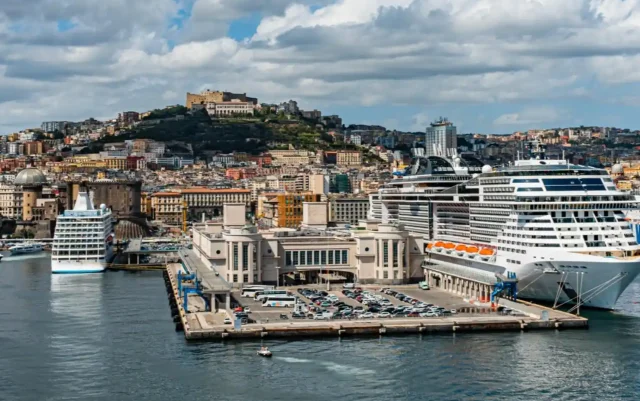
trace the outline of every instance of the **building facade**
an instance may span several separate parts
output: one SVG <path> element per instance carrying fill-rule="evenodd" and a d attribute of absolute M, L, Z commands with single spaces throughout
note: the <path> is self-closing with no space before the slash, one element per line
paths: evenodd
<path fill-rule="evenodd" d="M 432 123 L 426 128 L 425 145 L 425 150 L 426 156 L 445 155 L 448 149 L 457 149 L 457 129 L 451 122 L 443 118 L 442 118 Z"/>
<path fill-rule="evenodd" d="M 421 265 L 424 258 L 419 251 L 423 247 L 398 226 L 388 224 L 364 223 L 355 229 L 330 231 L 281 229 L 259 230 L 253 226 L 248 226 L 240 216 L 244 216 L 244 205 L 225 205 L 225 218 L 223 223 L 205 223 L 195 225 L 193 229 L 193 247 L 196 254 L 205 264 L 234 286 L 239 287 L 249 284 L 258 283 L 287 285 L 294 284 L 324 282 L 347 282 L 397 284 L 420 281 L 424 276 Z M 319 215 L 309 208 L 314 205 L 307 204 L 306 215 Z"/>
<path fill-rule="evenodd" d="M 254 115 L 254 107 L 253 103 L 247 102 L 242 102 L 237 100 L 233 100 L 228 102 L 209 102 L 205 104 L 205 108 L 207 112 L 210 116 L 221 117 L 239 115 Z"/>
<path fill-rule="evenodd" d="M 329 200 L 329 220 L 333 222 L 344 222 L 352 225 L 356 225 L 361 221 L 367 220 L 368 213 L 370 205 L 369 198 L 334 198 Z"/>

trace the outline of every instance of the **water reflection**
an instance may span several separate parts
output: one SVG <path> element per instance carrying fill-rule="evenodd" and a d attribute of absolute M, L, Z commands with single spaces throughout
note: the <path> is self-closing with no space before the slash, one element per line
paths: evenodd
<path fill-rule="evenodd" d="M 49 340 L 51 363 L 50 367 L 56 378 L 52 382 L 54 393 L 64 399 L 64 394 L 79 393 L 86 397 L 107 394 L 108 390 L 105 386 L 105 358 L 108 345 L 106 327 L 104 323 L 102 287 L 105 275 L 99 274 L 91 275 L 51 275 L 50 294 L 50 309 L 53 314 L 53 322 Z"/>

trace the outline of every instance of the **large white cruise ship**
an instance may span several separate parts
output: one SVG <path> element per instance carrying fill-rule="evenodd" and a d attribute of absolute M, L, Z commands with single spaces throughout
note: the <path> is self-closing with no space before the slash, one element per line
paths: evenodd
<path fill-rule="evenodd" d="M 546 160 L 544 146 L 535 142 L 530 144 L 532 157 L 494 171 L 490 166 L 483 166 L 480 172 L 467 181 L 431 192 L 383 188 L 372 202 L 371 216 L 377 218 L 375 208 L 379 207 L 380 218 L 396 221 L 425 238 L 425 271 L 435 278 L 443 277 L 442 273 L 490 284 L 514 272 L 518 281 L 519 297 L 556 303 L 578 303 L 591 307 L 612 309 L 621 294 L 640 272 L 640 248 L 625 214 L 630 210 L 637 209 L 639 203 L 632 195 L 619 192 L 605 170 L 570 164 L 564 160 Z M 454 154 L 451 158 L 430 156 L 428 165 L 444 165 L 436 175 L 449 175 L 452 182 L 471 173 L 469 163 Z M 406 216 L 399 212 L 405 203 L 411 212 Z M 430 177 L 434 176 L 435 169 L 430 167 Z M 425 181 L 429 177 L 417 178 L 413 180 Z M 411 181 L 404 178 L 393 182 Z"/>
<path fill-rule="evenodd" d="M 99 209 L 94 209 L 92 196 L 85 192 L 80 192 L 74 206 L 73 210 L 65 210 L 57 219 L 52 250 L 52 273 L 66 274 L 81 273 L 96 273 L 105 271 L 107 261 L 111 258 L 113 241 L 112 216 L 111 210 L 102 204 Z"/>

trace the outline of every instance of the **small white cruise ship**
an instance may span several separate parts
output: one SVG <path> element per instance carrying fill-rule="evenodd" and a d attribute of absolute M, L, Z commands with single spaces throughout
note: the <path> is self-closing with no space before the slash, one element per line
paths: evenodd
<path fill-rule="evenodd" d="M 111 258 L 113 242 L 112 212 L 104 205 L 100 205 L 99 209 L 94 208 L 92 195 L 85 192 L 80 192 L 73 209 L 64 211 L 57 219 L 52 250 L 52 274 L 99 273 L 105 270 L 107 261 Z"/>
<path fill-rule="evenodd" d="M 24 243 L 22 244 L 18 244 L 9 248 L 11 255 L 18 255 L 35 253 L 42 252 L 44 248 L 43 248 L 42 244 L 34 243 Z"/>

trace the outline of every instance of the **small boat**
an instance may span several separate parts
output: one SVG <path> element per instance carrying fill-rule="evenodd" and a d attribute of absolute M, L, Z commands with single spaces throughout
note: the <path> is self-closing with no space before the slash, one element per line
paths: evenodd
<path fill-rule="evenodd" d="M 261 348 L 261 349 L 257 351 L 257 355 L 263 357 L 270 357 L 272 356 L 272 352 L 266 348 Z"/>
<path fill-rule="evenodd" d="M 19 244 L 8 248 L 12 255 L 28 254 L 33 253 L 42 252 L 43 248 L 42 244 L 36 243 L 25 243 Z"/>

